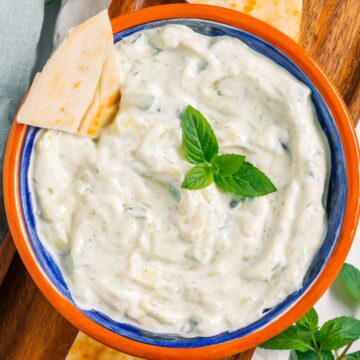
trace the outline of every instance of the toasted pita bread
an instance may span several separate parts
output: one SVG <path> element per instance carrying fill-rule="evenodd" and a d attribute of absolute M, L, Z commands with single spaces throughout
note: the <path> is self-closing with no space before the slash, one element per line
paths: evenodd
<path fill-rule="evenodd" d="M 140 360 L 140 359 L 117 351 L 106 346 L 94 340 L 83 333 L 79 332 L 65 360 L 129 360 Z"/>
<path fill-rule="evenodd" d="M 186 0 L 190 3 L 193 3 L 215 5 L 229 8 L 243 12 L 266 22 L 282 31 L 297 42 L 300 30 L 300 26 L 302 7 L 302 0 Z"/>
<path fill-rule="evenodd" d="M 112 31 L 107 9 L 72 30 L 49 60 L 42 71 L 35 78 L 25 102 L 19 112 L 17 118 L 18 122 L 39 127 L 55 129 L 85 135 L 96 136 L 102 126 L 111 121 L 117 111 L 120 97 L 119 82 L 116 54 L 113 42 Z"/>

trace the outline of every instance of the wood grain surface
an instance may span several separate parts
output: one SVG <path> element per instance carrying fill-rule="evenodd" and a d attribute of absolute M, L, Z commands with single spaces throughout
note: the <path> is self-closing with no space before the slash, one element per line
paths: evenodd
<path fill-rule="evenodd" d="M 18 255 L 14 257 L 8 269 L 14 249 L 9 236 L 0 249 L 0 283 L 6 272 L 4 281 L 0 289 L 0 360 L 63 360 L 78 331 L 56 312 L 39 291 L 28 274 Z M 358 120 L 360 114 L 360 0 L 304 0 L 300 43 L 319 63 L 338 87 L 349 109 L 353 119 Z M 111 16 L 135 10 L 142 7 L 167 3 L 180 2 L 171 0 L 115 0 L 109 10 Z M 240 360 L 251 360 L 252 351 L 230 358 Z"/>

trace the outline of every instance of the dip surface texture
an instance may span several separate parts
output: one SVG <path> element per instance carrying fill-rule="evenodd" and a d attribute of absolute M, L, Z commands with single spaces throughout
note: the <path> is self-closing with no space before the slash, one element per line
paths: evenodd
<path fill-rule="evenodd" d="M 326 229 L 326 214 L 321 201 L 326 197 L 328 175 L 330 170 L 328 144 L 319 124 L 312 104 L 310 90 L 273 62 L 250 49 L 239 40 L 228 37 L 209 37 L 196 33 L 184 26 L 173 25 L 139 32 L 124 39 L 117 46 L 122 98 L 118 115 L 115 121 L 104 129 L 98 139 L 84 138 L 56 131 L 41 131 L 36 139 L 29 175 L 39 237 L 58 263 L 75 301 L 81 308 L 101 311 L 113 319 L 159 333 L 176 333 L 187 337 L 212 335 L 239 328 L 261 317 L 264 310 L 273 307 L 299 288 L 309 265 L 324 237 Z M 241 199 L 224 192 L 213 184 L 202 190 L 193 191 L 180 188 L 186 172 L 193 166 L 185 159 L 182 148 L 180 118 L 188 103 L 197 108 L 207 117 L 217 137 L 221 153 L 245 154 L 249 161 L 266 173 L 278 189 L 276 193 L 253 199 Z"/>

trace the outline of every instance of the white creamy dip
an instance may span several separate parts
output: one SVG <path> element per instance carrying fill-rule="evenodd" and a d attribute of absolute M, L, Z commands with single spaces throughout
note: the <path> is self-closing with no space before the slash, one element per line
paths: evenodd
<path fill-rule="evenodd" d="M 252 50 L 240 41 L 230 37 L 210 37 L 199 34 L 184 26 L 171 25 L 136 33 L 117 44 L 122 97 L 120 109 L 115 121 L 104 129 L 98 139 L 84 138 L 56 131 L 41 131 L 36 140 L 29 174 L 39 237 L 58 263 L 75 301 L 82 309 L 97 309 L 115 320 L 132 324 L 157 333 L 176 333 L 187 337 L 213 335 L 224 331 L 237 329 L 259 318 L 265 309 L 273 307 L 299 288 L 312 258 L 322 242 L 326 228 L 326 215 L 322 202 L 330 169 L 328 144 L 319 124 L 312 104 L 310 90 L 278 65 Z M 224 192 L 213 184 L 202 190 L 193 191 L 180 189 L 185 173 L 193 166 L 184 157 L 181 144 L 180 117 L 188 103 L 200 110 L 209 121 L 217 137 L 221 153 L 235 153 L 245 155 L 249 161 L 266 173 L 278 189 L 275 193 L 253 199 L 242 200 Z"/>

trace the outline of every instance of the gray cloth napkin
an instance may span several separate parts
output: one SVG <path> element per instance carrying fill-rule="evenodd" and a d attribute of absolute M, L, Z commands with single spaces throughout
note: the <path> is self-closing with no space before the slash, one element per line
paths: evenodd
<path fill-rule="evenodd" d="M 39 39 L 43 21 L 44 7 L 44 0 L 0 0 L 0 245 L 7 230 L 6 220 L 3 202 L 3 190 L 2 186 L 3 172 L 3 160 L 6 143 L 9 131 L 13 118 L 26 90 L 28 89 L 37 54 L 37 46 Z"/>

